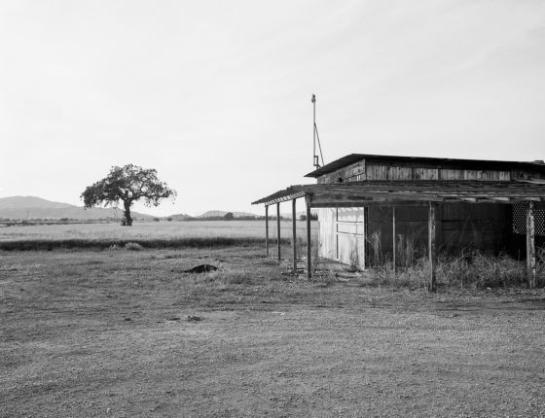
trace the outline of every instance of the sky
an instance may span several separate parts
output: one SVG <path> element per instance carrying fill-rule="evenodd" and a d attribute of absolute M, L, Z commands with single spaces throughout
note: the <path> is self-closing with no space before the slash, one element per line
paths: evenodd
<path fill-rule="evenodd" d="M 160 178 L 178 191 L 178 198 L 151 209 L 136 204 L 135 210 L 160 216 L 176 213 L 198 214 L 213 209 L 262 213 L 264 208 L 249 205 L 252 201 L 293 184 L 312 183 L 304 175 L 312 170 L 312 93 L 317 94 L 317 122 L 326 163 L 350 153 L 366 153 L 461 158 L 524 160 L 545 159 L 545 2 L 540 0 L 491 0 L 347 1 L 311 0 L 263 1 L 252 0 L 208 1 L 127 0 L 88 1 L 0 0 L 0 196 L 31 195 L 81 206 L 80 194 L 85 187 L 104 177 L 112 166 L 132 163 L 157 170 Z"/>

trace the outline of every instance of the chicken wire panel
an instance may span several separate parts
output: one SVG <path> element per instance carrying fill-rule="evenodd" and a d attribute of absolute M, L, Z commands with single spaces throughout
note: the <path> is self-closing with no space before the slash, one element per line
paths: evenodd
<path fill-rule="evenodd" d="M 513 204 L 513 232 L 517 234 L 526 234 L 526 216 L 529 206 L 528 202 L 521 202 Z M 545 236 L 545 207 L 542 205 L 536 206 L 534 208 L 534 213 L 535 235 Z"/>

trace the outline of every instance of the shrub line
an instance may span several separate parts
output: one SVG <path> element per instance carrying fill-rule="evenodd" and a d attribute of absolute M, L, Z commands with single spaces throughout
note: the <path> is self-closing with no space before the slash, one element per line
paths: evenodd
<path fill-rule="evenodd" d="M 223 247 L 234 246 L 240 246 L 261 245 L 265 243 L 265 240 L 261 238 L 243 237 L 189 237 L 185 238 L 171 239 L 139 239 L 135 238 L 117 239 L 90 239 L 34 240 L 22 240 L 4 241 L 0 242 L 0 250 L 9 251 L 32 251 L 60 249 L 106 249 L 113 246 L 122 247 L 130 243 L 136 243 L 147 249 L 166 248 L 179 248 L 183 247 L 190 248 Z M 281 244 L 289 244 L 289 239 L 281 239 Z"/>

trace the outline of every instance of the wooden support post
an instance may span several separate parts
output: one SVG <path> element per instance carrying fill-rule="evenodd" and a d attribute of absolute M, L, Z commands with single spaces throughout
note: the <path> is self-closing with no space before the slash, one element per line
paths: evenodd
<path fill-rule="evenodd" d="M 269 219 L 268 212 L 269 206 L 267 205 L 265 205 L 265 237 L 266 251 L 266 255 L 269 256 Z"/>
<path fill-rule="evenodd" d="M 392 256 L 392 265 L 394 277 L 396 274 L 396 208 L 394 205 L 392 208 L 392 241 L 393 239 L 392 246 L 393 253 Z"/>
<path fill-rule="evenodd" d="M 276 203 L 277 211 L 276 209 L 277 215 L 277 255 L 278 261 L 281 261 L 281 234 L 280 213 L 280 202 Z"/>
<path fill-rule="evenodd" d="M 369 209 L 366 205 L 363 209 L 364 215 L 364 256 L 365 258 L 364 263 L 364 267 L 367 267 L 366 268 L 370 266 L 370 251 L 369 232 L 368 227 L 369 223 L 368 221 L 369 213 Z"/>
<path fill-rule="evenodd" d="M 297 248 L 296 244 L 297 244 L 296 222 L 297 221 L 296 216 L 296 215 L 296 199 L 292 199 L 292 239 L 293 261 L 293 269 L 295 274 L 297 271 Z"/>
<path fill-rule="evenodd" d="M 429 257 L 430 279 L 428 291 L 434 292 L 437 290 L 436 277 L 436 262 L 437 258 L 436 249 L 436 204 L 431 202 L 429 204 L 428 229 L 428 247 Z"/>
<path fill-rule="evenodd" d="M 529 288 L 535 288 L 536 284 L 536 263 L 535 240 L 535 230 L 534 207 L 534 203 L 530 200 L 527 213 L 526 220 L 526 245 L 527 267 L 528 284 Z"/>
<path fill-rule="evenodd" d="M 307 243 L 307 278 L 311 279 L 312 275 L 312 271 L 311 248 L 311 211 L 310 202 L 306 198 L 306 221 Z"/>

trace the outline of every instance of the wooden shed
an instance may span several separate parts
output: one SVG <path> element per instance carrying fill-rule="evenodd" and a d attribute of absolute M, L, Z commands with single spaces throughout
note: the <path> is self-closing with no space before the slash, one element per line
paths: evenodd
<path fill-rule="evenodd" d="M 350 154 L 321 167 L 305 176 L 317 179 L 317 184 L 294 185 L 252 203 L 265 205 L 267 218 L 269 205 L 276 205 L 279 215 L 281 202 L 292 201 L 293 215 L 295 225 L 295 199 L 305 198 L 307 213 L 307 239 L 310 245 L 310 209 L 317 208 L 319 223 L 319 255 L 324 258 L 358 266 L 363 269 L 369 266 L 387 262 L 392 263 L 394 270 L 409 248 L 415 254 L 428 256 L 430 264 L 430 289 L 435 289 L 435 260 L 438 251 L 457 253 L 470 249 L 493 253 L 505 252 L 519 258 L 526 258 L 530 287 L 535 285 L 536 263 L 536 246 L 543 246 L 545 238 L 545 165 L 542 161 L 528 162 L 455 159 L 359 154 Z M 311 275 L 311 248 L 307 245 L 307 275 Z M 293 261 L 298 260 L 294 245 Z M 268 244 L 268 218 L 266 232 Z M 280 247 L 278 242 L 278 254 L 280 259 Z"/>

